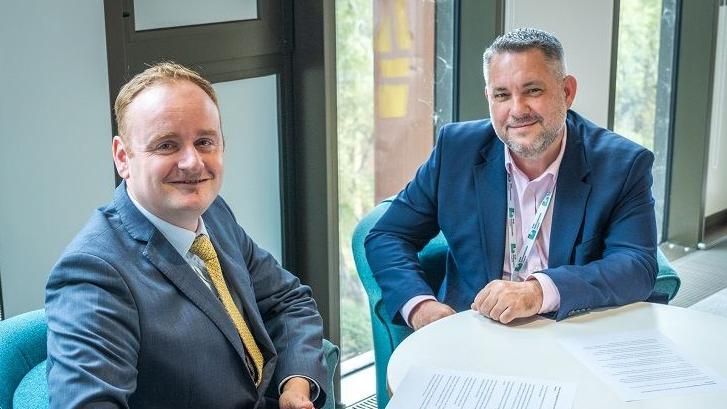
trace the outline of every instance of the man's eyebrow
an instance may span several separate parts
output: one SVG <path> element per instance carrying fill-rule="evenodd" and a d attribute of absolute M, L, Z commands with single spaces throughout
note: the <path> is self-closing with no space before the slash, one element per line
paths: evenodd
<path fill-rule="evenodd" d="M 521 88 L 526 88 L 534 86 L 542 87 L 543 85 L 543 81 L 535 80 L 531 80 L 519 86 Z M 493 93 L 494 92 L 507 92 L 508 88 L 504 86 L 496 86 L 492 88 Z"/>
<path fill-rule="evenodd" d="M 199 135 L 204 136 L 218 136 L 219 134 L 219 132 L 215 129 L 211 128 L 209 129 L 203 129 L 198 132 Z"/>
<path fill-rule="evenodd" d="M 152 146 L 156 144 L 160 141 L 165 139 L 174 138 L 178 135 L 177 134 L 173 132 L 164 132 L 153 135 L 146 144 L 148 146 Z"/>
<path fill-rule="evenodd" d="M 153 145 L 164 139 L 170 139 L 177 138 L 177 133 L 170 131 L 164 132 L 153 135 L 147 143 L 147 145 Z M 219 132 L 212 128 L 207 129 L 202 129 L 198 131 L 198 136 L 218 136 Z"/>

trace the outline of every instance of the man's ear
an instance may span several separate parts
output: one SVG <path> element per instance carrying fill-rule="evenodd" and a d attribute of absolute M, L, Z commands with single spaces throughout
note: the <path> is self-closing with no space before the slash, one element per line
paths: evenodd
<path fill-rule="evenodd" d="M 112 146 L 113 158 L 115 165 L 117 171 L 121 178 L 126 179 L 129 177 L 129 167 L 128 163 L 130 155 L 130 153 L 126 145 L 121 137 L 117 135 L 113 137 Z"/>
<path fill-rule="evenodd" d="M 570 108 L 574 101 L 576 93 L 577 87 L 577 82 L 574 76 L 570 75 L 566 75 L 564 79 L 564 87 L 565 97 L 566 103 L 568 108 Z"/>

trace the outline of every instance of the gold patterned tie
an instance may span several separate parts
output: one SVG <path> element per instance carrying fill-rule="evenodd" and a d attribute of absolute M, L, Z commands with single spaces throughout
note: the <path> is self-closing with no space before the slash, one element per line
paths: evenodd
<path fill-rule="evenodd" d="M 260 385 L 262 378 L 264 360 L 261 352 L 246 322 L 237 307 L 234 303 L 223 276 L 220 264 L 215 250 L 208 236 L 203 234 L 196 237 L 189 251 L 202 259 L 212 282 L 226 310 L 238 332 L 240 337 L 247 352 L 250 356 L 255 366 L 256 372 L 253 376 L 256 386 Z"/>

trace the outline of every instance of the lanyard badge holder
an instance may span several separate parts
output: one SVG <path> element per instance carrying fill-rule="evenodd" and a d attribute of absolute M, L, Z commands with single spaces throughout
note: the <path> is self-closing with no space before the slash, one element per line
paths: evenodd
<path fill-rule="evenodd" d="M 507 176 L 508 190 L 508 223 L 509 243 L 510 277 L 511 281 L 520 281 L 516 279 L 520 272 L 524 270 L 528 258 L 541 227 L 546 213 L 550 205 L 555 187 L 547 192 L 540 203 L 533 222 L 527 236 L 523 241 L 523 246 L 518 254 L 517 243 L 515 232 L 516 229 L 515 222 L 516 211 L 513 196 L 513 184 L 512 177 L 508 172 Z"/>

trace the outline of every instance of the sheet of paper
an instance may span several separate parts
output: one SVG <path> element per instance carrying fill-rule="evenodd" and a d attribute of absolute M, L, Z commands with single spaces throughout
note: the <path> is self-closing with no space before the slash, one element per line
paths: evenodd
<path fill-rule="evenodd" d="M 496 376 L 475 372 L 468 372 L 419 367 L 411 368 L 385 408 L 390 409 L 561 409 L 572 409 L 576 386 L 572 383 L 562 383 L 516 377 Z"/>
<path fill-rule="evenodd" d="M 657 331 L 635 331 L 597 336 L 565 338 L 560 339 L 562 345 L 607 384 L 611 385 L 625 401 L 632 401 L 680 394 L 710 391 L 727 387 L 724 379 L 710 369 L 691 362 L 675 344 Z"/>

